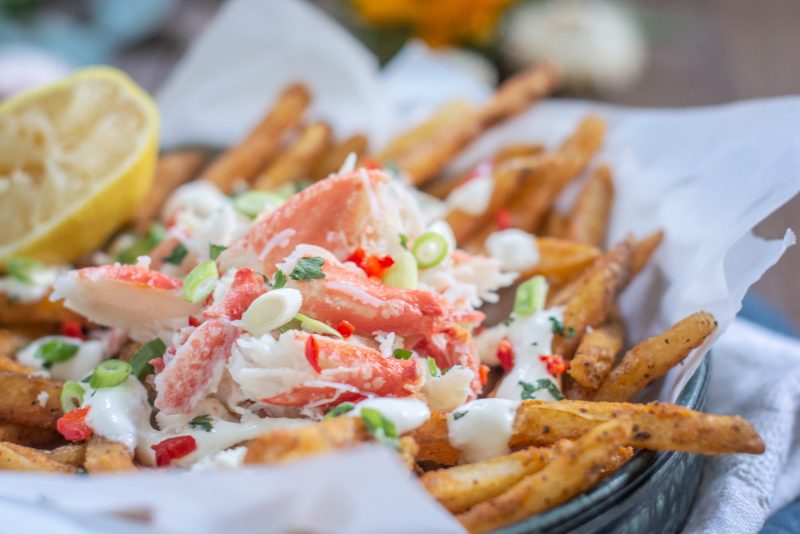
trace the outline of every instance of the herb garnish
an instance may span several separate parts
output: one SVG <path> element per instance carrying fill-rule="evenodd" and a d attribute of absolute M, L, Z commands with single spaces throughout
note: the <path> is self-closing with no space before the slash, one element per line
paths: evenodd
<path fill-rule="evenodd" d="M 351 402 L 344 402 L 330 409 L 323 418 L 326 419 L 331 419 L 338 416 L 349 412 L 353 410 L 355 406 L 355 404 Z"/>
<path fill-rule="evenodd" d="M 211 260 L 216 260 L 222 252 L 226 250 L 227 247 L 223 245 L 209 244 L 209 255 Z"/>
<path fill-rule="evenodd" d="M 189 426 L 193 428 L 201 429 L 207 432 L 211 432 L 213 428 L 213 421 L 210 415 L 199 415 L 194 418 L 189 422 Z"/>
<path fill-rule="evenodd" d="M 563 400 L 564 398 L 554 382 L 546 378 L 537 380 L 535 384 L 519 380 L 518 383 L 522 388 L 521 397 L 522 400 L 532 400 L 536 392 L 543 389 L 547 391 L 555 400 Z"/>
<path fill-rule="evenodd" d="M 361 414 L 362 422 L 368 430 L 378 442 L 392 447 L 399 450 L 399 441 L 397 432 L 394 423 L 385 417 L 377 410 L 370 408 L 361 408 Z"/>
<path fill-rule="evenodd" d="M 408 242 L 408 238 L 406 234 L 400 233 L 399 238 L 401 246 L 405 249 L 407 249 Z"/>
<path fill-rule="evenodd" d="M 547 318 L 552 322 L 552 332 L 565 338 L 568 339 L 572 338 L 576 332 L 572 326 L 567 327 L 560 321 L 555 316 L 551 316 Z"/>
<path fill-rule="evenodd" d="M 507 326 L 511 325 L 514 321 L 515 320 L 513 316 L 509 316 L 509 317 L 503 320 L 502 323 L 503 325 Z"/>
<path fill-rule="evenodd" d="M 188 252 L 188 250 L 182 243 L 178 243 L 171 251 L 168 256 L 162 258 L 165 263 L 167 263 L 180 266 Z"/>
<path fill-rule="evenodd" d="M 43 367 L 47 369 L 51 368 L 53 364 L 68 361 L 76 355 L 79 349 L 79 346 L 59 340 L 51 340 L 39 346 L 34 355 L 35 358 L 43 360 Z"/>
<path fill-rule="evenodd" d="M 465 411 L 457 412 L 453 412 L 453 418 L 454 420 L 458 420 L 466 415 L 468 412 L 466 409 Z"/>
<path fill-rule="evenodd" d="M 137 377 L 140 381 L 150 374 L 154 373 L 154 368 L 149 362 L 154 359 L 163 356 L 166 349 L 164 342 L 160 338 L 155 338 L 145 344 L 135 352 L 129 361 L 132 368 L 132 374 Z"/>
<path fill-rule="evenodd" d="M 298 260 L 297 264 L 290 274 L 290 279 L 305 281 L 324 278 L 326 276 L 322 271 L 322 267 L 325 261 L 320 257 L 306 257 Z"/>
<path fill-rule="evenodd" d="M 400 348 L 398 348 L 393 351 L 393 357 L 397 359 L 406 360 L 407 360 L 413 355 L 412 351 L 407 350 Z"/>
<path fill-rule="evenodd" d="M 435 359 L 431 357 L 427 357 L 427 363 L 430 374 L 434 377 L 441 377 L 441 372 L 436 363 Z"/>

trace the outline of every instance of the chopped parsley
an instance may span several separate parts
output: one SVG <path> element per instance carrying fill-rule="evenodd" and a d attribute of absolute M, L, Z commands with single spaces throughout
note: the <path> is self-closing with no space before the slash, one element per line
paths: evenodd
<path fill-rule="evenodd" d="M 74 357 L 79 350 L 79 346 L 59 340 L 51 340 L 39 346 L 35 352 L 34 357 L 43 360 L 43 367 L 47 369 L 51 368 L 53 364 L 67 361 Z"/>
<path fill-rule="evenodd" d="M 372 408 L 361 408 L 361 414 L 362 422 L 366 428 L 378 442 L 392 447 L 399 450 L 399 441 L 397 432 L 394 423 L 385 417 L 378 411 Z"/>
<path fill-rule="evenodd" d="M 146 343 L 133 354 L 129 361 L 132 368 L 132 374 L 140 380 L 144 380 L 144 378 L 155 371 L 153 367 L 149 362 L 154 359 L 163 356 L 166 349 L 164 342 L 160 338 L 156 338 Z"/>
<path fill-rule="evenodd" d="M 431 357 L 427 357 L 427 363 L 430 374 L 434 377 L 441 377 L 441 372 L 436 363 L 435 359 Z"/>
<path fill-rule="evenodd" d="M 520 380 L 518 383 L 522 388 L 521 397 L 522 400 L 532 400 L 536 392 L 543 389 L 547 391 L 555 400 L 563 400 L 564 398 L 556 385 L 552 380 L 545 378 L 537 380 L 534 384 Z"/>
<path fill-rule="evenodd" d="M 307 281 L 317 279 L 321 279 L 325 277 L 325 275 L 322 271 L 322 267 L 324 263 L 323 257 L 305 257 L 298 260 L 297 264 L 290 274 L 290 278 L 294 280 Z"/>
<path fill-rule="evenodd" d="M 458 420 L 463 417 L 469 412 L 465 410 L 466 411 L 454 412 L 453 413 L 453 418 L 454 420 Z"/>
<path fill-rule="evenodd" d="M 407 360 L 413 355 L 412 351 L 407 350 L 400 348 L 398 348 L 393 351 L 393 357 L 397 359 L 406 360 Z"/>
<path fill-rule="evenodd" d="M 224 245 L 209 244 L 209 255 L 211 260 L 216 260 L 222 252 L 226 250 L 227 247 L 223 246 Z"/>
<path fill-rule="evenodd" d="M 6 270 L 11 277 L 20 282 L 26 284 L 31 285 L 34 283 L 31 277 L 32 272 L 43 268 L 44 266 L 41 262 L 29 258 L 17 257 L 13 257 L 8 259 L 6 266 Z"/>
<path fill-rule="evenodd" d="M 162 258 L 164 262 L 170 264 L 179 266 L 183 261 L 185 257 L 188 253 L 188 249 L 181 243 L 180 243 L 171 250 L 168 256 Z"/>
<path fill-rule="evenodd" d="M 406 249 L 408 248 L 408 238 L 406 234 L 401 233 L 400 235 L 399 233 L 399 238 L 401 246 Z"/>
<path fill-rule="evenodd" d="M 565 327 L 564 323 L 560 321 L 555 316 L 551 316 L 547 318 L 552 322 L 552 332 L 565 338 L 568 339 L 572 338 L 575 333 L 573 326 Z"/>
<path fill-rule="evenodd" d="M 345 414 L 353 410 L 355 406 L 355 404 L 351 402 L 344 402 L 330 409 L 323 419 L 331 419 L 341 415 Z"/>
<path fill-rule="evenodd" d="M 199 415 L 194 418 L 189 422 L 189 426 L 197 429 L 201 429 L 207 432 L 211 432 L 213 428 L 213 421 L 210 415 Z"/>
<path fill-rule="evenodd" d="M 279 289 L 284 287 L 287 281 L 285 274 L 281 270 L 277 270 L 274 276 L 274 280 L 272 284 L 273 289 Z"/>
<path fill-rule="evenodd" d="M 507 326 L 511 325 L 514 321 L 515 320 L 513 316 L 509 316 L 509 317 L 503 320 L 502 323 L 503 325 Z"/>

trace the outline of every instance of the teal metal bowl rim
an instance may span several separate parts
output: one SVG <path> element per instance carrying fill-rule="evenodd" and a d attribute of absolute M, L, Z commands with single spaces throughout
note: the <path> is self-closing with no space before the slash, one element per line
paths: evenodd
<path fill-rule="evenodd" d="M 495 531 L 495 534 L 516 534 L 551 531 L 566 532 L 576 529 L 603 514 L 607 513 L 618 503 L 630 497 L 656 472 L 669 469 L 679 458 L 682 453 L 672 452 L 657 452 L 641 450 L 623 467 L 589 491 L 576 497 L 557 507 Z M 703 409 L 708 393 L 708 386 L 710 379 L 710 359 L 707 355 L 679 396 L 676 404 L 699 410 Z"/>

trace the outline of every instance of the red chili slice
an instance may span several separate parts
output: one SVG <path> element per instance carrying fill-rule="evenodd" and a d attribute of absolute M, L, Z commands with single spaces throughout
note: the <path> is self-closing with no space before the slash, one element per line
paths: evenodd
<path fill-rule="evenodd" d="M 193 327 L 197 327 L 200 326 L 201 322 L 200 320 L 192 316 L 189 316 L 188 321 L 189 326 Z"/>
<path fill-rule="evenodd" d="M 503 338 L 498 346 L 497 357 L 504 371 L 508 371 L 511 370 L 514 364 L 514 353 L 513 346 L 507 338 Z"/>
<path fill-rule="evenodd" d="M 559 377 L 570 368 L 570 362 L 565 360 L 562 356 L 555 354 L 557 355 L 540 355 L 539 359 L 546 364 L 547 372 L 554 377 Z"/>
<path fill-rule="evenodd" d="M 309 335 L 305 343 L 305 356 L 307 360 L 311 366 L 317 373 L 321 373 L 321 369 L 319 365 L 319 350 L 318 343 L 316 339 L 313 335 Z"/>
<path fill-rule="evenodd" d="M 87 406 L 70 411 L 57 420 L 57 430 L 67 441 L 83 441 L 89 438 L 93 433 L 92 428 L 87 425 L 85 420 L 91 406 Z"/>
<path fill-rule="evenodd" d="M 81 324 L 76 320 L 64 320 L 61 325 L 60 330 L 62 335 L 75 338 L 82 339 L 84 338 L 84 336 Z"/>
<path fill-rule="evenodd" d="M 182 458 L 194 452 L 197 448 L 195 437 L 186 435 L 188 436 L 178 436 L 166 439 L 157 444 L 150 446 L 155 453 L 157 467 L 166 467 L 170 465 L 173 460 Z"/>
<path fill-rule="evenodd" d="M 350 261 L 354 263 L 360 267 L 363 261 L 366 256 L 366 253 L 362 247 L 359 247 L 348 257 L 346 261 Z"/>
<path fill-rule="evenodd" d="M 384 276 L 386 270 L 394 264 L 394 260 L 389 255 L 381 257 L 371 254 L 368 255 L 362 247 L 358 247 L 346 260 L 354 263 L 366 273 L 369 277 L 380 278 Z"/>
<path fill-rule="evenodd" d="M 486 364 L 481 364 L 479 368 L 479 377 L 481 385 L 483 386 L 487 385 L 488 381 L 488 377 L 490 369 Z"/>
<path fill-rule="evenodd" d="M 512 224 L 511 216 L 508 210 L 504 209 L 501 209 L 496 212 L 495 218 L 499 229 L 503 230 L 511 228 Z"/>
<path fill-rule="evenodd" d="M 347 320 L 343 320 L 337 325 L 336 329 L 344 338 L 348 338 L 352 335 L 356 328 Z"/>

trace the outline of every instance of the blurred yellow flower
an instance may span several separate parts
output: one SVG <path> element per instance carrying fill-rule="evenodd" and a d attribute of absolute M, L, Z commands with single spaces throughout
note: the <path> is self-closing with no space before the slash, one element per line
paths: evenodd
<path fill-rule="evenodd" d="M 493 37 L 499 17 L 502 13 L 515 0 L 352 0 L 355 8 L 364 20 L 373 26 L 386 27 L 408 27 L 416 35 L 433 47 L 464 42 L 475 43 L 486 43 Z"/>

